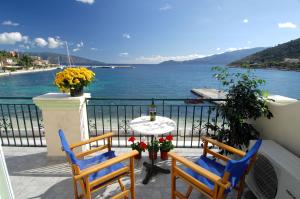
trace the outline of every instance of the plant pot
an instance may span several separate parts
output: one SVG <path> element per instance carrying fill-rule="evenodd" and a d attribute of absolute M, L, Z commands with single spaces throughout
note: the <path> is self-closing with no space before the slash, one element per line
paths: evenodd
<path fill-rule="evenodd" d="M 72 97 L 76 97 L 84 95 L 83 94 L 83 86 L 79 86 L 81 87 L 71 88 L 70 89 L 70 96 Z"/>
<path fill-rule="evenodd" d="M 157 152 L 155 151 L 149 151 L 149 159 L 152 160 L 152 159 L 156 160 L 157 158 Z"/>
<path fill-rule="evenodd" d="M 168 160 L 168 151 L 161 151 L 161 160 Z"/>
<path fill-rule="evenodd" d="M 139 154 L 135 155 L 134 158 L 138 160 L 141 159 L 142 155 L 141 156 L 142 152 L 140 150 Z"/>

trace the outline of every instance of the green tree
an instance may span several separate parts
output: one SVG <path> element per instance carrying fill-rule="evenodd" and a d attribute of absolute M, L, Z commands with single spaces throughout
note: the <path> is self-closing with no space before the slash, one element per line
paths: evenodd
<path fill-rule="evenodd" d="M 217 72 L 214 76 L 216 78 L 222 83 L 225 88 L 226 92 L 226 101 L 219 106 L 219 111 L 222 117 L 226 118 L 226 126 L 229 128 L 221 128 L 215 125 L 208 124 L 210 128 L 214 128 L 217 132 L 216 138 L 220 141 L 224 142 L 232 146 L 241 148 L 244 146 L 248 146 L 250 140 L 255 139 L 260 135 L 255 128 L 251 124 L 247 123 L 250 119 L 256 119 L 260 117 L 265 116 L 270 119 L 273 116 L 269 109 L 267 105 L 266 93 L 259 87 L 265 83 L 265 81 L 258 78 L 252 74 L 250 70 L 245 73 L 229 73 L 227 69 L 219 67 L 214 67 L 213 70 Z"/>
<path fill-rule="evenodd" d="M 18 65 L 26 67 L 30 67 L 33 66 L 33 60 L 30 56 L 26 55 L 23 55 L 19 60 Z"/>

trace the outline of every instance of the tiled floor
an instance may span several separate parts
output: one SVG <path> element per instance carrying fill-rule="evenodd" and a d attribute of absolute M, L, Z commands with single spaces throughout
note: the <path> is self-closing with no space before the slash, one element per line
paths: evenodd
<path fill-rule="evenodd" d="M 73 192 L 70 168 L 64 159 L 58 160 L 51 160 L 47 157 L 46 148 L 24 148 L 4 147 L 4 152 L 16 199 L 33 199 L 37 198 L 48 199 L 64 199 L 73 198 Z M 170 199 L 170 174 L 159 174 L 153 178 L 151 180 L 147 185 L 142 184 L 143 177 L 145 176 L 145 170 L 142 165 L 145 160 L 148 161 L 147 157 L 144 156 L 141 161 L 136 161 L 135 163 L 136 191 L 137 199 Z M 94 194 L 93 198 L 108 198 L 116 193 L 119 189 L 118 184 L 113 184 L 105 189 L 101 190 Z M 192 160 L 197 158 L 202 153 L 201 149 L 177 149 L 176 152 Z M 170 161 L 162 161 L 158 160 L 156 164 L 166 168 L 170 168 Z M 205 198 L 204 196 L 194 190 L 190 198 L 193 199 Z M 187 186 L 180 181 L 177 185 L 179 190 L 186 190 Z M 116 153 L 119 154 L 129 149 L 115 149 Z M 250 193 L 246 191 L 244 198 L 252 198 Z M 124 178 L 123 182 L 129 186 L 129 178 Z M 234 192 L 226 198 L 235 198 L 235 194 Z"/>

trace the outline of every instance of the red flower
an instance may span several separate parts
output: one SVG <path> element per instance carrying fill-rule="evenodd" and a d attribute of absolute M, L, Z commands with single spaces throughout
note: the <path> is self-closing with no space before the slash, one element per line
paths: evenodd
<path fill-rule="evenodd" d="M 139 147 L 144 150 L 147 149 L 147 144 L 142 141 L 139 143 Z"/>
<path fill-rule="evenodd" d="M 173 136 L 172 135 L 168 135 L 167 137 L 166 135 L 166 140 L 171 141 L 173 140 Z"/>
<path fill-rule="evenodd" d="M 136 141 L 135 137 L 131 136 L 128 140 L 129 141 L 133 143 L 134 143 L 135 139 Z"/>
<path fill-rule="evenodd" d="M 163 143 L 165 141 L 164 138 L 160 138 L 159 141 L 161 143 Z"/>

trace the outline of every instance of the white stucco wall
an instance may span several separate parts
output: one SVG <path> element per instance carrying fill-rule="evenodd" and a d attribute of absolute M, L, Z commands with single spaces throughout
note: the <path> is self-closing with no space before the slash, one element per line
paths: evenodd
<path fill-rule="evenodd" d="M 300 157 L 300 101 L 293 99 L 280 96 L 272 96 L 268 97 L 276 101 L 274 102 L 269 102 L 268 105 L 270 109 L 274 116 L 272 119 L 262 118 L 255 121 L 251 122 L 255 128 L 259 131 L 262 138 L 265 139 L 270 139 L 275 141 L 279 144 L 287 149 L 291 152 Z"/>

